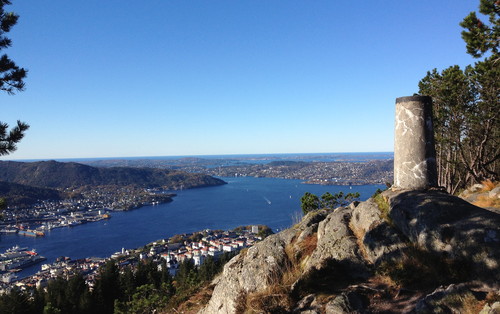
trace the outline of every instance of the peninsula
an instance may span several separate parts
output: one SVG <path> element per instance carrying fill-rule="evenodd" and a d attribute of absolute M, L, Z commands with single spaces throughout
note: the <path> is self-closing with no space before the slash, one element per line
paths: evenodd
<path fill-rule="evenodd" d="M 36 229 L 33 236 L 42 235 L 44 230 L 62 226 L 70 226 L 109 217 L 108 210 L 129 210 L 144 206 L 170 202 L 175 194 L 171 191 L 186 189 L 222 185 L 227 183 L 222 180 L 206 175 L 166 169 L 116 167 L 106 168 L 98 168 L 73 162 L 67 163 L 53 161 L 33 162 L 24 162 L 0 161 L 0 200 L 4 199 L 6 209 L 3 213 L 2 230 L 11 230 Z M 23 224 L 22 229 L 18 224 Z"/>

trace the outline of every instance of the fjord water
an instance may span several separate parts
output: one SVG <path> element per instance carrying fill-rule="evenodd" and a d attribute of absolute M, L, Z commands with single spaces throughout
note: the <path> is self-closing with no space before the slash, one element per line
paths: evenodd
<path fill-rule="evenodd" d="M 305 192 L 310 192 L 319 196 L 328 191 L 332 193 L 343 192 L 360 192 L 362 201 L 368 198 L 382 185 L 347 186 L 303 185 L 300 180 L 268 178 L 240 177 L 236 178 L 221 178 L 229 183 L 227 185 L 178 191 L 173 202 L 154 206 L 148 206 L 126 212 L 111 212 L 111 219 L 72 227 L 57 228 L 47 232 L 45 237 L 35 238 L 12 235 L 2 235 L 0 239 L 0 252 L 15 245 L 36 249 L 39 254 L 47 258 L 47 263 L 52 263 L 57 257 L 66 256 L 75 259 L 90 257 L 107 257 L 123 248 L 129 249 L 139 247 L 151 242 L 181 233 L 186 233 L 208 229 L 232 229 L 240 225 L 265 224 L 272 228 L 275 232 L 291 226 L 301 214 L 300 199 Z M 41 269 L 39 264 L 26 269 L 19 273 L 20 277 L 32 274 Z"/>

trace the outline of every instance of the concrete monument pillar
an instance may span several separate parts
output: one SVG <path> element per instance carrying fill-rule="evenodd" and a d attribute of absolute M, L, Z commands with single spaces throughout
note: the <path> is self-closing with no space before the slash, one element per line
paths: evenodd
<path fill-rule="evenodd" d="M 437 171 L 432 112 L 432 98 L 428 96 L 411 96 L 409 97 L 401 97 L 396 99 L 395 130 L 394 155 L 394 187 L 402 189 L 415 190 L 426 189 L 432 187 L 437 187 Z"/>

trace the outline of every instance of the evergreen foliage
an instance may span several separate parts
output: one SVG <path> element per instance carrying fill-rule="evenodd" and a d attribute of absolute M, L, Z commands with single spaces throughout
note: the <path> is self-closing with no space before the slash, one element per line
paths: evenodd
<path fill-rule="evenodd" d="M 90 185 L 96 186 L 105 185 L 114 185 L 125 186 L 129 185 L 149 187 L 160 187 L 165 186 L 172 189 L 181 187 L 187 188 L 221 185 L 226 182 L 210 176 L 197 173 L 190 173 L 166 169 L 115 167 L 108 168 L 94 167 L 73 162 L 58 162 L 54 161 L 26 162 L 0 161 L 0 177 L 4 181 L 23 184 L 33 186 L 51 188 L 61 188 L 76 187 Z"/>
<path fill-rule="evenodd" d="M 41 200 L 61 200 L 70 198 L 74 197 L 67 193 L 53 189 L 42 188 L 36 187 L 13 183 L 4 182 L 0 181 L 0 193 L 10 207 L 17 206 L 27 207 L 37 203 Z M 0 210 L 3 209 L 0 204 Z"/>
<path fill-rule="evenodd" d="M 489 26 L 478 18 L 476 12 L 471 12 L 459 25 L 465 29 L 462 32 L 462 37 L 466 43 L 467 54 L 468 53 L 476 58 L 482 57 L 486 52 L 490 52 L 494 56 L 494 60 L 498 60 L 500 35 L 500 2 L 496 0 L 480 0 L 479 12 L 488 17 Z"/>
<path fill-rule="evenodd" d="M 320 201 L 317 195 L 313 194 L 309 192 L 306 192 L 301 198 L 301 208 L 302 210 L 304 215 L 312 211 L 319 209 L 320 205 Z"/>
<path fill-rule="evenodd" d="M 419 82 L 419 93 L 433 97 L 434 109 L 434 120 L 439 184 L 447 189 L 450 193 L 454 194 L 469 185 L 489 179 L 493 181 L 497 181 L 500 168 L 500 104 L 500 60 L 498 56 L 500 28 L 499 20 L 500 8 L 498 1 L 480 0 L 480 12 L 489 16 L 490 26 L 486 25 L 479 20 L 473 11 L 460 25 L 467 29 L 461 34 L 467 45 L 467 52 L 477 58 L 483 56 L 488 50 L 491 54 L 485 59 L 467 67 L 463 70 L 457 65 L 449 67 L 440 72 L 435 69 L 428 71 L 426 76 Z"/>
<path fill-rule="evenodd" d="M 334 194 L 327 192 L 323 194 L 320 198 L 314 194 L 307 192 L 302 196 L 301 201 L 301 208 L 304 215 L 312 211 L 317 210 L 321 208 L 328 209 L 334 209 L 338 207 L 345 206 L 354 201 L 358 200 L 360 196 L 359 192 L 353 193 L 349 193 L 345 194 L 341 191 Z"/>
<path fill-rule="evenodd" d="M 8 93 L 9 94 L 13 94 L 17 91 L 22 91 L 25 85 L 24 80 L 28 71 L 19 67 L 5 54 L 0 55 L 0 90 Z M 10 130 L 7 123 L 0 122 L 0 156 L 9 154 L 16 150 L 16 145 L 24 136 L 25 131 L 30 127 L 27 124 L 17 120 L 17 125 Z M 12 4 L 7 0 L 0 0 L 0 52 L 12 45 L 12 40 L 5 36 L 17 22 L 19 17 L 19 16 L 12 12 L 6 12 L 4 6 Z"/>
<path fill-rule="evenodd" d="M 223 265 L 237 254 L 233 252 L 223 254 L 217 260 L 209 256 L 200 267 L 195 267 L 192 261 L 187 260 L 181 263 L 176 276 L 172 278 L 164 261 L 159 264 L 152 260 L 139 261 L 135 267 L 125 266 L 119 268 L 114 260 L 110 260 L 101 267 L 93 289 L 89 288 L 81 274 L 76 274 L 67 279 L 60 277 L 50 280 L 46 288 L 36 289 L 29 291 L 21 291 L 15 288 L 9 293 L 0 295 L 0 313 L 54 313 L 100 313 L 113 314 L 151 313 L 157 310 L 174 308 L 202 286 L 212 281 L 215 276 L 222 271 Z"/>

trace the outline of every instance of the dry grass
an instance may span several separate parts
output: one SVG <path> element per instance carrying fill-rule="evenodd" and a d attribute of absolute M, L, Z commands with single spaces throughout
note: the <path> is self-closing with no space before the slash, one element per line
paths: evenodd
<path fill-rule="evenodd" d="M 430 302 L 436 305 L 445 306 L 445 308 L 449 308 L 453 312 L 464 314 L 475 314 L 480 312 L 484 304 L 478 300 L 476 298 L 471 292 L 464 292 L 466 293 L 452 294 L 447 296 L 442 299 L 435 302 Z"/>
<path fill-rule="evenodd" d="M 499 184 L 498 182 L 494 182 L 490 180 L 485 180 L 480 183 L 484 186 L 483 187 L 481 191 L 482 192 L 488 192 L 492 190 Z"/>
<path fill-rule="evenodd" d="M 293 298 L 291 288 L 294 283 L 299 279 L 302 274 L 302 270 L 301 263 L 305 260 L 313 253 L 317 245 L 317 234 L 313 233 L 300 242 L 296 243 L 296 237 L 290 244 L 285 247 L 286 258 L 280 270 L 270 275 L 267 280 L 267 287 L 260 291 L 241 296 L 238 301 L 238 312 L 245 313 L 283 313 L 290 312 L 293 308 L 295 301 Z"/>
<path fill-rule="evenodd" d="M 487 304 L 490 305 L 494 304 L 496 302 L 500 302 L 500 291 L 499 291 L 496 293 L 490 291 L 487 295 L 484 301 L 482 302 L 484 303 L 483 306 Z"/>
<path fill-rule="evenodd" d="M 311 255 L 316 248 L 317 246 L 317 233 L 314 233 L 309 236 L 304 239 L 304 240 L 297 244 L 300 250 L 300 255 L 301 259 L 302 259 Z"/>
<path fill-rule="evenodd" d="M 247 296 L 245 305 L 246 307 L 244 313 L 285 313 L 290 312 L 293 308 L 294 302 L 291 298 L 290 293 L 290 289 L 281 285 L 273 285 L 262 291 L 254 293 Z"/>
<path fill-rule="evenodd" d="M 212 295 L 215 285 L 208 284 L 201 288 L 195 293 L 194 293 L 186 300 L 181 303 L 177 304 L 173 306 L 171 305 L 164 310 L 166 312 L 159 312 L 162 313 L 182 313 L 187 314 L 196 313 L 202 309 L 206 305 L 207 305 Z"/>
<path fill-rule="evenodd" d="M 300 258 L 306 254 L 310 255 L 316 246 L 317 240 L 316 234 L 313 234 L 297 244 L 301 252 L 296 252 L 294 248 L 295 239 L 288 245 L 284 249 L 286 255 L 286 259 L 280 269 L 268 276 L 267 281 L 267 286 L 265 289 L 251 293 L 242 293 L 237 301 L 237 313 L 285 313 L 290 312 L 293 308 L 294 302 L 291 291 L 292 284 L 296 282 L 301 275 Z"/>
<path fill-rule="evenodd" d="M 270 279 L 270 285 L 280 285 L 288 288 L 289 289 L 294 282 L 299 278 L 301 274 L 301 270 L 300 261 L 304 256 L 294 250 L 293 242 L 292 244 L 285 246 L 285 252 L 287 259 L 282 268 L 282 272 L 271 278 Z M 300 243 L 297 245 L 301 245 L 304 241 Z M 305 238 L 307 239 L 311 237 Z"/>
<path fill-rule="evenodd" d="M 351 220 L 349 224 L 349 227 L 356 239 L 356 242 L 360 252 L 365 261 L 370 262 L 366 250 L 366 248 L 363 241 L 366 233 L 363 229 L 359 228 L 357 228 L 353 225 L 352 220 Z"/>
<path fill-rule="evenodd" d="M 485 195 L 478 195 L 477 199 L 473 203 L 473 205 L 484 208 L 486 207 L 495 208 L 500 208 L 500 200 L 498 197 L 492 198 L 487 195 L 483 194 Z"/>
<path fill-rule="evenodd" d="M 400 259 L 393 261 L 382 262 L 375 272 L 379 275 L 388 276 L 394 283 L 404 288 L 415 289 L 423 289 L 434 288 L 440 285 L 460 282 L 469 279 L 467 274 L 470 274 L 470 265 L 462 261 L 457 261 L 438 256 L 426 251 L 422 250 L 417 247 L 410 246 Z"/>
<path fill-rule="evenodd" d="M 248 252 L 248 249 L 250 248 L 244 248 L 240 250 L 239 254 L 241 257 L 242 258 L 246 256 Z"/>
<path fill-rule="evenodd" d="M 238 312 L 243 313 L 284 313 L 289 312 L 293 309 L 294 302 L 291 296 L 291 286 L 297 279 L 300 274 L 296 265 L 287 261 L 281 271 L 274 273 L 267 278 L 268 283 L 266 288 L 247 295 L 243 295 L 238 301 Z"/>
<path fill-rule="evenodd" d="M 384 219 L 386 221 L 391 225 L 392 225 L 392 220 L 390 217 L 390 208 L 389 204 L 387 200 L 382 194 L 379 194 L 374 197 L 373 198 L 374 202 L 376 203 L 380 211 L 380 218 Z"/>
<path fill-rule="evenodd" d="M 500 302 L 500 291 L 496 292 L 498 293 L 490 292 L 488 293 L 486 297 L 486 301 L 488 304 L 492 304 L 496 302 Z"/>
<path fill-rule="evenodd" d="M 371 283 L 379 287 L 382 287 L 387 290 L 397 290 L 401 288 L 392 278 L 386 275 L 376 275 L 369 279 L 370 283 Z"/>

